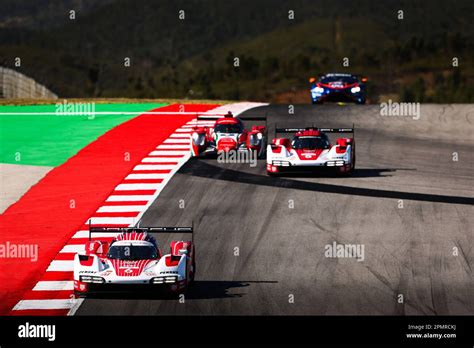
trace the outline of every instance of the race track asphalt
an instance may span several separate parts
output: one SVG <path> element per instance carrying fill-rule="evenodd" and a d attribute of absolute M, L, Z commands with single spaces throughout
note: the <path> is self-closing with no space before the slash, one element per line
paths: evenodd
<path fill-rule="evenodd" d="M 275 124 L 298 126 L 356 126 L 357 168 L 353 177 L 344 178 L 325 176 L 295 176 L 271 178 L 266 176 L 264 159 L 255 168 L 245 164 L 220 164 L 214 159 L 197 159 L 189 161 L 172 179 L 142 219 L 142 226 L 159 225 L 190 225 L 194 219 L 197 254 L 197 279 L 182 303 L 175 299 L 138 293 L 114 293 L 86 299 L 75 315 L 213 315 L 338 315 L 342 314 L 369 315 L 461 315 L 474 313 L 473 259 L 474 223 L 474 105 L 422 105 L 420 118 L 380 116 L 380 106 L 335 105 L 296 105 L 292 115 L 286 105 L 273 105 L 248 111 L 242 116 L 267 114 L 270 138 Z M 364 259 L 325 257 L 325 245 L 340 244 L 357 244 L 364 247 Z M 165 246 L 172 239 L 159 236 L 159 241 Z"/>

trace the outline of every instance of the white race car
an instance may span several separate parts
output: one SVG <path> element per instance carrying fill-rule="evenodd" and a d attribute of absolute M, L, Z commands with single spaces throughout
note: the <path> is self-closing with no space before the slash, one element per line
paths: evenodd
<path fill-rule="evenodd" d="M 74 260 L 74 292 L 79 295 L 84 295 L 93 290 L 99 290 L 105 286 L 112 285 L 134 284 L 138 286 L 160 287 L 175 293 L 184 292 L 190 283 L 194 280 L 195 272 L 195 255 L 193 241 L 172 241 L 170 245 L 170 253 L 163 256 L 155 239 L 150 233 L 193 233 L 193 227 L 154 227 L 124 228 L 90 227 L 89 240 L 85 246 L 85 252 L 76 254 Z M 112 233 L 119 234 L 109 242 L 90 237 L 95 233 Z"/>
<path fill-rule="evenodd" d="M 336 144 L 332 145 L 328 136 L 326 133 L 350 133 L 354 134 L 354 128 L 321 128 L 309 127 L 307 128 L 276 128 L 274 133 L 294 133 L 293 139 L 275 137 L 272 142 L 267 148 L 267 173 L 270 175 L 278 175 L 282 173 L 294 171 L 302 171 L 328 169 L 333 170 L 339 174 L 351 174 L 355 167 L 355 144 L 354 137 L 346 138 L 338 138 Z"/>

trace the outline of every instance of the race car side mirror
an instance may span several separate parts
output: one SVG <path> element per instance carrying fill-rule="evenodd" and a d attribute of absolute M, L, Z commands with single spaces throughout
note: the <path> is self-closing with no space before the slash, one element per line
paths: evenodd
<path fill-rule="evenodd" d="M 312 77 L 309 78 L 309 83 L 315 83 L 316 82 L 316 78 Z"/>
<path fill-rule="evenodd" d="M 108 247 L 109 247 L 108 243 L 107 243 L 103 241 L 87 241 L 85 245 L 85 250 L 87 255 L 94 255 L 92 254 L 101 255 L 106 254 L 108 251 Z"/>
<path fill-rule="evenodd" d="M 277 146 L 281 146 L 280 145 L 287 147 L 285 148 L 291 148 L 291 143 L 290 139 L 286 138 L 275 138 L 272 140 L 272 144 Z"/>

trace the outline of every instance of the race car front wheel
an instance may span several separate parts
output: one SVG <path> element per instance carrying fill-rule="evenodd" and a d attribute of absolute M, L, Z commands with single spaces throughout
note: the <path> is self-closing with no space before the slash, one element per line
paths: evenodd
<path fill-rule="evenodd" d="M 74 291 L 74 298 L 83 298 L 87 297 L 87 292 L 83 292 L 75 290 Z"/>
<path fill-rule="evenodd" d="M 196 265 L 194 260 L 192 266 L 193 267 L 193 271 L 192 271 L 190 279 L 190 283 L 194 282 L 196 270 Z"/>

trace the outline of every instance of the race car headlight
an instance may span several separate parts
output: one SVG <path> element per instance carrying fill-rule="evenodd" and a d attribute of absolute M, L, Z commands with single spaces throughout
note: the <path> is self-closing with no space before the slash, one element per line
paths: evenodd
<path fill-rule="evenodd" d="M 283 166 L 287 167 L 290 166 L 290 162 L 289 161 L 273 160 L 272 163 L 275 166 Z"/>
<path fill-rule="evenodd" d="M 160 277 L 156 277 L 151 279 L 151 283 L 153 284 L 157 284 L 174 283 L 178 281 L 178 277 L 176 276 L 164 276 Z"/>
<path fill-rule="evenodd" d="M 205 135 L 203 134 L 198 133 L 194 132 L 192 135 L 192 139 L 194 144 L 198 146 L 203 146 L 205 141 Z"/>
<path fill-rule="evenodd" d="M 338 160 L 336 161 L 330 161 L 326 162 L 326 166 L 334 167 L 335 166 L 343 166 L 345 162 L 342 160 Z"/>
<path fill-rule="evenodd" d="M 351 87 L 351 92 L 353 93 L 357 93 L 361 91 L 359 90 L 361 90 L 359 86 L 357 86 L 352 88 Z"/>
<path fill-rule="evenodd" d="M 258 134 L 251 134 L 249 140 L 251 146 L 257 146 L 259 144 L 261 137 L 261 133 L 256 133 Z M 260 137 L 257 136 L 260 135 Z"/>
<path fill-rule="evenodd" d="M 324 92 L 324 88 L 320 87 L 316 87 L 312 90 L 317 93 L 322 93 Z"/>
<path fill-rule="evenodd" d="M 80 276 L 80 280 L 81 282 L 90 283 L 95 283 L 100 284 L 105 283 L 105 279 L 101 277 L 91 276 Z"/>

